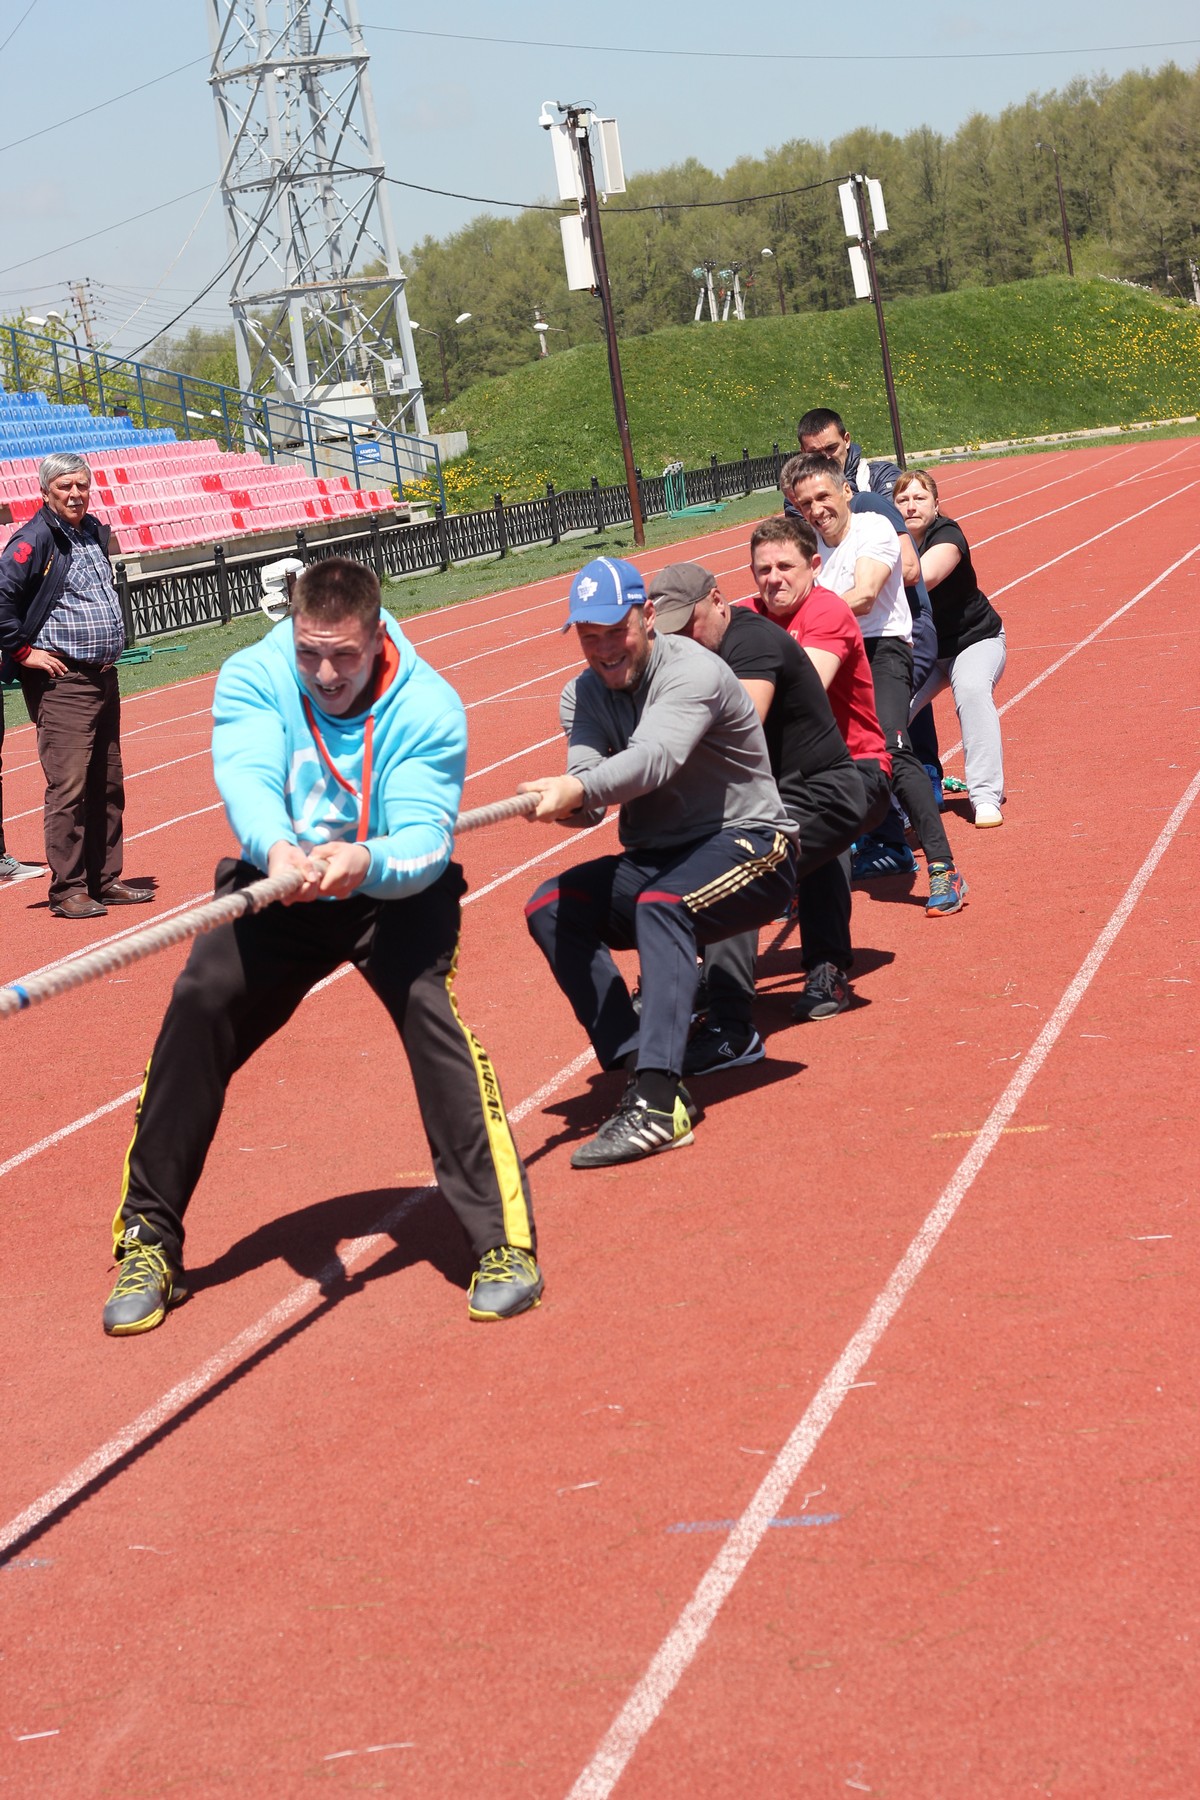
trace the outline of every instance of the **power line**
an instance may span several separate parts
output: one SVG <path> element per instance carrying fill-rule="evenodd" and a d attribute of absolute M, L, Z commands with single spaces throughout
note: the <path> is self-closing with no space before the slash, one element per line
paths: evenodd
<path fill-rule="evenodd" d="M 845 176 L 835 176 L 799 186 L 757 194 L 733 196 L 719 199 L 690 201 L 666 199 L 634 206 L 605 206 L 605 215 L 620 213 L 626 214 L 734 206 L 811 192 L 844 181 Z M 386 176 L 384 180 L 392 185 L 425 193 L 467 201 L 474 204 L 524 211 L 533 210 L 561 214 L 562 204 L 523 202 L 476 196 L 441 189 Z"/>
<path fill-rule="evenodd" d="M 0 45 L 0 55 L 6 49 L 36 6 L 38 0 L 30 0 L 30 4 L 26 8 L 24 12 Z"/>
<path fill-rule="evenodd" d="M 363 27 L 368 30 L 458 42 L 619 55 L 728 61 L 739 60 L 762 62 L 796 61 L 801 63 L 842 62 L 916 62 L 1009 59 L 1056 56 L 1075 56 L 1186 47 L 1200 44 L 1200 38 L 1116 45 L 980 52 L 924 52 L 835 53 L 766 51 L 758 52 L 680 48 L 661 49 L 644 46 L 587 44 L 447 32 L 374 24 Z"/>
<path fill-rule="evenodd" d="M 129 225 L 207 190 L 209 184 L 202 185 L 122 220 L 98 229 L 81 237 L 47 251 L 38 253 L 13 264 L 0 268 L 0 276 L 62 252 Z"/>
<path fill-rule="evenodd" d="M 0 154 L 83 119 L 163 82 L 182 72 L 210 60 L 209 56 L 202 56 L 191 60 L 165 73 L 83 110 L 0 146 Z M 9 39 L 19 27 L 19 21 Z M 0 44 L 0 52 L 5 47 Z"/>

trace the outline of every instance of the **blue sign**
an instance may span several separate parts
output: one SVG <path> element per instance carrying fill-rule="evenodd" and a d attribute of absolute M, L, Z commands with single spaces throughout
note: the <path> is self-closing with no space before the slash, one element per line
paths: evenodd
<path fill-rule="evenodd" d="M 376 441 L 368 441 L 355 445 L 357 460 L 360 464 L 383 462 L 383 452 L 381 447 Z"/>

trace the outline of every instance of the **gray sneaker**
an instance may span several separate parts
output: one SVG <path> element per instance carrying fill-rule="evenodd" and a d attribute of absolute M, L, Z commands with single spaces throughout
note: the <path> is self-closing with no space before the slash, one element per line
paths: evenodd
<path fill-rule="evenodd" d="M 513 1317 L 540 1304 L 544 1284 L 541 1272 L 532 1254 L 522 1249 L 505 1244 L 487 1251 L 471 1279 L 468 1296 L 470 1319 L 478 1321 L 497 1321 Z"/>
<path fill-rule="evenodd" d="M 147 1227 L 139 1217 L 125 1232 L 118 1247 L 120 1273 L 103 1311 L 103 1328 L 107 1335 L 135 1335 L 155 1328 L 163 1322 L 166 1312 L 187 1298 L 186 1278 L 182 1268 L 175 1265 L 161 1244 L 146 1237 Z"/>
<path fill-rule="evenodd" d="M 816 965 L 807 972 L 803 991 L 793 1004 L 792 1016 L 797 1022 L 818 1021 L 836 1016 L 849 1007 L 851 992 L 846 974 L 831 962 L 823 962 Z"/>
<path fill-rule="evenodd" d="M 47 874 L 45 865 L 27 864 L 20 861 L 9 853 L 0 854 L 0 883 Z"/>

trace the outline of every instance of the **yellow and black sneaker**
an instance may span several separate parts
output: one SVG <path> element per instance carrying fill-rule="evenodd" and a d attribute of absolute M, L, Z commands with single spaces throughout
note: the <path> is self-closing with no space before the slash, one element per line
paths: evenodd
<path fill-rule="evenodd" d="M 144 1220 L 139 1217 L 127 1227 L 117 1247 L 120 1270 L 117 1281 L 104 1307 L 103 1328 L 107 1335 L 132 1335 L 151 1330 L 162 1323 L 167 1311 L 187 1298 L 186 1278 L 182 1267 L 176 1266 Z"/>
<path fill-rule="evenodd" d="M 676 1092 L 672 1111 L 653 1110 L 644 1098 L 628 1088 L 615 1114 L 603 1124 L 592 1139 L 578 1148 L 571 1157 L 571 1166 L 575 1168 L 604 1167 L 633 1161 L 693 1143 L 692 1121 L 696 1111 L 681 1086 Z"/>
<path fill-rule="evenodd" d="M 520 1248 L 505 1244 L 485 1252 L 478 1268 L 472 1276 L 468 1292 L 469 1318 L 478 1321 L 497 1321 L 513 1317 L 540 1304 L 544 1284 L 541 1272 L 532 1254 Z"/>

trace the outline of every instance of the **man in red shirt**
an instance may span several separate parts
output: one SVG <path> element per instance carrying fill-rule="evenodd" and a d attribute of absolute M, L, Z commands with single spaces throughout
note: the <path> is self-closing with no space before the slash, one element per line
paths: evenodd
<path fill-rule="evenodd" d="M 891 761 L 875 710 L 873 682 L 860 628 L 844 601 L 816 581 L 821 562 L 813 529 L 801 519 L 779 515 L 757 525 L 750 540 L 751 568 L 759 595 L 744 603 L 786 628 L 807 653 L 823 683 L 834 716 L 863 784 L 867 831 L 877 825 L 890 804 Z M 809 873 L 799 884 L 798 901 L 802 935 L 805 915 L 814 910 L 838 919 L 842 950 L 837 962 L 822 962 L 807 972 L 804 992 L 795 1003 L 794 1016 L 802 1021 L 834 1017 L 850 1003 L 848 973 L 852 962 L 850 858 L 848 851 Z"/>

